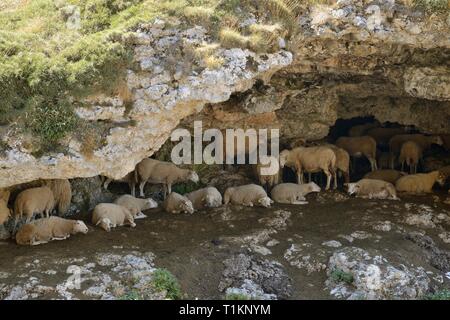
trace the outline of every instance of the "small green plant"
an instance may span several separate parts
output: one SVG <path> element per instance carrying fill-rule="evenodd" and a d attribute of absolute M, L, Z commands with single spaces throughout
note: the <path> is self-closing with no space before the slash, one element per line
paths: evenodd
<path fill-rule="evenodd" d="M 225 300 L 251 300 L 251 297 L 248 296 L 244 294 L 238 293 L 230 293 L 225 295 Z"/>
<path fill-rule="evenodd" d="M 430 13 L 441 13 L 450 11 L 450 2 L 447 0 L 412 0 L 412 4 L 416 7 L 420 8 Z"/>
<path fill-rule="evenodd" d="M 121 296 L 120 295 L 119 300 L 143 300 L 144 298 L 141 293 L 137 290 L 134 289 L 128 292 L 127 292 Z"/>
<path fill-rule="evenodd" d="M 163 268 L 155 270 L 153 274 L 152 284 L 155 289 L 159 291 L 166 291 L 166 297 L 173 300 L 180 299 L 181 297 L 181 289 L 177 279 L 171 272 L 166 269 Z"/>
<path fill-rule="evenodd" d="M 427 294 L 425 297 L 426 300 L 450 300 L 450 290 L 446 289 L 442 289 L 444 290 L 441 290 L 431 294 Z"/>
<path fill-rule="evenodd" d="M 353 283 L 354 279 L 353 275 L 340 269 L 334 269 L 331 273 L 331 279 L 336 282 L 344 282 L 348 284 L 349 284 Z"/>
<path fill-rule="evenodd" d="M 225 27 L 220 31 L 219 38 L 222 45 L 227 48 L 234 48 L 236 47 L 241 48 L 245 48 L 247 47 L 249 42 L 249 38 L 243 35 L 237 30 L 231 28 Z"/>

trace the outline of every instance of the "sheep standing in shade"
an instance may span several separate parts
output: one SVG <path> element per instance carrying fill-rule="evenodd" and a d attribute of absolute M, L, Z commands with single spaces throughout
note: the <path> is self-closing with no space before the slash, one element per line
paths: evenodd
<path fill-rule="evenodd" d="M 171 163 L 148 158 L 141 161 L 136 167 L 135 173 L 136 175 L 136 181 L 139 181 L 140 196 L 144 198 L 144 187 L 147 182 L 155 184 L 163 184 L 164 188 L 164 198 L 172 192 L 171 188 L 173 184 L 181 182 L 192 181 L 196 183 L 199 181 L 199 177 L 195 171 L 179 168 L 175 165 Z"/>

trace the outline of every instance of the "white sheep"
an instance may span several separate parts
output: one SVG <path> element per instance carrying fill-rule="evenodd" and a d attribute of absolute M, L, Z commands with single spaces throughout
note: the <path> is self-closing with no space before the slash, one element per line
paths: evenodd
<path fill-rule="evenodd" d="M 131 195 L 122 195 L 113 202 L 116 204 L 122 206 L 128 209 L 132 214 L 135 219 L 144 218 L 146 217 L 142 211 L 158 207 L 158 203 L 151 198 L 144 199 L 136 198 Z"/>
<path fill-rule="evenodd" d="M 446 177 L 444 173 L 437 171 L 433 171 L 429 173 L 421 173 L 417 174 L 409 175 L 402 177 L 396 181 L 396 187 L 397 191 L 402 192 L 418 194 L 423 193 L 431 193 L 433 185 L 437 182 L 442 186 L 445 184 Z"/>
<path fill-rule="evenodd" d="M 372 137 L 368 136 L 362 136 L 360 137 L 342 137 L 338 138 L 335 144 L 339 147 L 347 151 L 351 157 L 359 157 L 364 156 L 369 160 L 371 167 L 372 172 L 377 169 L 376 154 L 376 141 Z"/>
<path fill-rule="evenodd" d="M 272 198 L 275 202 L 287 204 L 306 204 L 308 203 L 305 198 L 306 195 L 312 192 L 320 192 L 321 188 L 314 182 L 310 182 L 306 184 L 284 183 L 280 184 L 274 187 L 271 193 Z"/>
<path fill-rule="evenodd" d="M 11 211 L 8 207 L 8 203 L 10 195 L 10 191 L 8 190 L 0 190 L 0 225 L 2 225 L 9 220 L 9 218 L 11 215 Z"/>
<path fill-rule="evenodd" d="M 283 150 L 280 154 L 280 167 L 282 168 L 286 166 L 293 168 L 297 174 L 297 180 L 298 184 L 303 184 L 303 172 L 313 173 L 323 171 L 327 178 L 326 190 L 329 190 L 332 177 L 336 180 L 336 157 L 335 153 L 331 148 L 324 146 L 317 146 L 313 147 L 300 147 L 289 150 Z"/>
<path fill-rule="evenodd" d="M 135 192 L 136 178 L 135 171 L 132 171 L 126 175 L 122 178 L 115 180 L 111 178 L 106 177 L 102 177 L 103 183 L 103 188 L 108 191 L 108 187 L 111 182 L 119 182 L 126 183 L 129 185 L 130 191 L 132 196 L 135 196 Z"/>
<path fill-rule="evenodd" d="M 402 146 L 400 151 L 399 160 L 400 164 L 401 162 L 401 171 L 404 171 L 404 166 L 405 162 L 406 164 L 410 169 L 410 173 L 417 173 L 417 167 L 419 162 L 422 157 L 422 149 L 416 142 L 412 141 L 406 141 Z"/>
<path fill-rule="evenodd" d="M 45 186 L 41 187 L 27 189 L 19 193 L 15 201 L 14 206 L 14 211 L 15 219 L 14 230 L 16 230 L 18 220 L 25 216 L 26 218 L 26 223 L 29 223 L 35 214 L 40 214 L 43 219 L 44 215 L 48 218 L 53 210 L 55 206 L 55 202 L 53 193 L 50 188 Z"/>
<path fill-rule="evenodd" d="M 164 188 L 164 198 L 172 192 L 171 187 L 174 184 L 181 182 L 189 181 L 198 182 L 199 178 L 196 172 L 192 170 L 178 168 L 175 164 L 148 158 L 141 161 L 136 167 L 135 173 L 136 175 L 136 179 L 139 183 L 140 192 L 140 196 L 144 198 L 144 187 L 147 182 L 155 184 L 163 184 Z"/>
<path fill-rule="evenodd" d="M 249 184 L 241 186 L 234 187 L 230 187 L 226 189 L 223 199 L 225 204 L 231 203 L 234 204 L 238 204 L 251 207 L 254 206 L 270 207 L 270 206 L 274 201 L 268 197 L 266 191 L 261 186 L 254 184 Z"/>
<path fill-rule="evenodd" d="M 218 190 L 214 187 L 207 187 L 185 194 L 185 195 L 192 203 L 195 210 L 199 210 L 207 208 L 214 208 L 218 207 L 222 205 L 222 196 Z"/>
<path fill-rule="evenodd" d="M 133 215 L 130 210 L 122 206 L 116 204 L 108 203 L 99 203 L 94 209 L 92 215 L 92 223 L 97 226 L 109 232 L 113 228 L 118 226 L 129 225 L 132 227 L 136 226 Z"/>
<path fill-rule="evenodd" d="M 363 198 L 374 199 L 386 199 L 399 200 L 396 193 L 396 190 L 393 184 L 385 181 L 373 179 L 362 179 L 357 182 L 344 184 L 346 185 L 348 194 L 352 195 L 355 194 L 359 197 Z"/>
<path fill-rule="evenodd" d="M 84 222 L 80 220 L 73 220 L 65 219 L 60 217 L 52 216 L 52 217 L 40 219 L 34 221 L 23 225 L 18 231 L 15 237 L 17 244 L 24 245 L 36 245 L 46 243 L 52 240 L 64 240 L 74 234 L 80 233 L 87 234 L 88 229 Z"/>
<path fill-rule="evenodd" d="M 166 212 L 171 213 L 186 213 L 193 214 L 194 212 L 194 207 L 191 201 L 186 197 L 179 194 L 175 192 L 171 192 L 165 200 L 163 204 L 163 206 Z"/>
<path fill-rule="evenodd" d="M 380 170 L 371 171 L 364 175 L 365 180 L 366 179 L 370 179 L 381 180 L 394 184 L 398 179 L 406 174 L 402 172 L 392 169 L 378 169 Z"/>

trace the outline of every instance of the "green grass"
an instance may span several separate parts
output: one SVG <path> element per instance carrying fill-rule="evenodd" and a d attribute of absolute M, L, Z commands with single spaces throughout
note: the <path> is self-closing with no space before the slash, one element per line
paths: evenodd
<path fill-rule="evenodd" d="M 425 298 L 427 300 L 450 300 L 450 290 L 446 289 L 443 289 L 443 290 L 435 292 L 436 293 L 426 295 Z"/>
<path fill-rule="evenodd" d="M 446 0 L 408 0 L 409 4 L 426 11 L 429 13 L 441 13 L 450 12 L 450 1 Z"/>
<path fill-rule="evenodd" d="M 166 291 L 166 297 L 173 300 L 180 299 L 181 297 L 181 289 L 177 279 L 171 272 L 166 269 L 157 269 L 153 274 L 152 284 L 155 289 L 159 291 Z"/>
<path fill-rule="evenodd" d="M 345 272 L 339 269 L 334 269 L 331 273 L 330 275 L 332 280 L 336 282 L 344 282 L 348 284 L 354 283 L 353 282 L 354 280 L 353 275 L 347 272 Z"/>

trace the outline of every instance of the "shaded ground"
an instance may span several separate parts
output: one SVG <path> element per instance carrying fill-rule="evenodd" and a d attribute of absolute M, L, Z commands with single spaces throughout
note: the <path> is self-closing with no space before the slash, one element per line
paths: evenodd
<path fill-rule="evenodd" d="M 58 241 L 35 247 L 21 247 L 10 241 L 0 242 L 0 298 L 121 298 L 142 276 L 150 276 L 155 268 L 167 268 L 178 278 L 185 298 L 225 298 L 225 292 L 236 292 L 245 287 L 267 294 L 262 298 L 315 299 L 343 298 L 329 283 L 330 270 L 326 269 L 333 253 L 346 247 L 358 247 L 385 258 L 393 267 L 415 269 L 423 267 L 429 279 L 428 292 L 448 288 L 450 282 L 445 275 L 450 269 L 450 206 L 443 202 L 448 194 L 413 197 L 402 197 L 402 201 L 388 201 L 355 199 L 338 192 L 324 192 L 309 196 L 310 203 L 304 206 L 276 205 L 270 209 L 229 206 L 191 215 L 170 215 L 157 209 L 146 212 L 149 218 L 138 221 L 135 230 L 124 226 L 109 233 L 91 226 L 88 234 L 74 236 L 66 241 Z M 66 272 L 69 265 L 82 266 L 84 281 L 80 290 L 59 290 L 70 275 Z M 431 243 L 426 241 L 423 235 L 429 236 Z M 150 298 L 162 298 L 151 294 Z"/>

